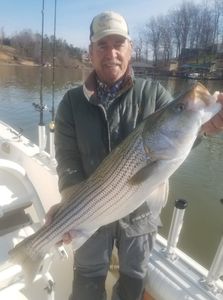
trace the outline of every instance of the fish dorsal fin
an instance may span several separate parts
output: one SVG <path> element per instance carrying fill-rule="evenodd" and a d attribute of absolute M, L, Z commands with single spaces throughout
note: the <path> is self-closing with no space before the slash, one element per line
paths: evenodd
<path fill-rule="evenodd" d="M 147 165 L 140 169 L 136 174 L 132 176 L 129 182 L 133 185 L 137 185 L 142 183 L 146 180 L 151 176 L 152 176 L 155 168 L 157 167 L 158 161 L 150 161 Z"/>

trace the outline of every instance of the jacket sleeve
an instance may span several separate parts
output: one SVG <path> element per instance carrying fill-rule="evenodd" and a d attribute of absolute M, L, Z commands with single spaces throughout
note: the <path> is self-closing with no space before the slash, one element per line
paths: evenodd
<path fill-rule="evenodd" d="M 157 110 L 161 108 L 173 100 L 172 96 L 171 95 L 168 90 L 166 90 L 159 82 L 157 83 L 156 94 L 157 94 L 156 99 L 156 106 L 155 110 Z"/>
<path fill-rule="evenodd" d="M 172 101 L 172 97 L 168 91 L 157 81 L 149 79 L 137 81 L 136 84 L 142 85 L 141 86 L 140 90 L 138 87 L 138 91 L 140 91 L 140 94 L 138 93 L 137 97 L 139 97 L 140 107 L 139 118 L 139 122 L 140 122 L 157 110 L 161 108 L 171 101 Z"/>
<path fill-rule="evenodd" d="M 60 103 L 57 110 L 55 121 L 55 149 L 57 164 L 57 171 L 59 179 L 58 183 L 60 192 L 64 189 L 72 185 L 79 183 L 85 179 L 81 158 L 77 142 L 75 130 L 75 122 L 74 117 L 72 113 L 72 108 L 71 101 L 70 92 L 68 91 Z M 73 98 L 72 101 L 76 101 Z"/>

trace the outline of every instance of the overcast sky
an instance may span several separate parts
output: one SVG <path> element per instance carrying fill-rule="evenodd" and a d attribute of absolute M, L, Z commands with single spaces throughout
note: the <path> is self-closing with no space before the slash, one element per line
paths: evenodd
<path fill-rule="evenodd" d="M 77 47 L 86 48 L 88 47 L 89 39 L 89 26 L 93 17 L 100 12 L 107 10 L 113 10 L 122 14 L 126 19 L 129 25 L 130 33 L 133 38 L 137 35 L 138 30 L 147 22 L 150 17 L 162 14 L 167 14 L 169 10 L 179 6 L 184 0 L 97 0 L 57 0 L 57 23 L 56 32 L 57 38 L 61 38 Z M 30 29 L 34 32 L 41 32 L 41 18 L 42 0 L 0 0 L 0 29 L 3 29 L 5 34 L 9 36 L 24 29 Z M 45 33 L 49 35 L 53 35 L 53 26 L 54 22 L 53 18 L 54 10 L 54 0 L 45 0 L 44 18 L 45 22 Z M 195 3 L 201 3 L 202 0 L 194 0 Z"/>

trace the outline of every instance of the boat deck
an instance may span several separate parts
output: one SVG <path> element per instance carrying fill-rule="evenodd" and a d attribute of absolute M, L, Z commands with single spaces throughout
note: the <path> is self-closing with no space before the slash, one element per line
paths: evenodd
<path fill-rule="evenodd" d="M 14 245 L 37 229 L 43 222 L 46 211 L 61 199 L 57 187 L 57 177 L 54 166 L 52 167 L 49 155 L 40 155 L 37 147 L 24 137 L 15 137 L 14 131 L 0 122 L 0 192 L 1 196 L 0 217 L 0 300 L 12 299 L 19 300 L 34 300 L 45 299 L 66 300 L 70 296 L 73 274 L 73 255 L 71 247 L 66 247 L 68 254 L 68 259 L 54 258 L 49 272 L 30 286 L 24 287 L 22 276 L 16 283 L 14 274 L 7 274 L 1 270 L 8 258 L 8 252 Z M 148 279 L 146 283 L 146 289 L 158 300 L 223 300 L 223 238 L 219 245 L 213 265 L 209 271 L 205 269 L 195 261 L 177 248 L 173 242 L 170 248 L 174 255 L 174 260 L 169 254 L 166 240 L 158 236 L 149 264 L 150 269 Z M 117 267 L 117 261 L 112 261 L 106 284 L 108 295 L 108 300 L 110 300 L 112 288 L 118 276 Z M 48 282 L 53 279 L 55 283 L 54 291 L 55 298 L 49 297 L 45 290 L 50 288 Z M 2 288 L 7 286 L 8 277 L 12 281 L 9 288 Z M 143 300 L 152 300 L 146 294 Z M 173 237 L 178 239 L 179 233 Z M 177 228 L 181 227 L 178 222 Z"/>

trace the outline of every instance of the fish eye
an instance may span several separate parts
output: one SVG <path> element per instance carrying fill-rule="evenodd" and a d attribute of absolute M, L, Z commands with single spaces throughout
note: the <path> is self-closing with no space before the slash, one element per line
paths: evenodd
<path fill-rule="evenodd" d="M 183 103 L 178 103 L 175 108 L 176 111 L 179 112 L 184 111 L 185 107 L 185 104 Z"/>

